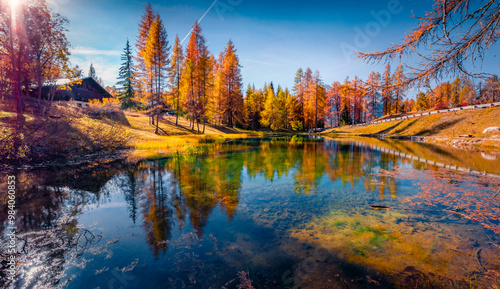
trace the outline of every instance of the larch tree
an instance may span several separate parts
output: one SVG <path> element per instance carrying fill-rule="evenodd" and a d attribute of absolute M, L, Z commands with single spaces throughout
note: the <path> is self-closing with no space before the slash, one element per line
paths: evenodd
<path fill-rule="evenodd" d="M 230 39 L 223 53 L 222 69 L 223 73 L 225 90 L 223 110 L 223 116 L 226 123 L 229 127 L 234 127 L 235 124 L 243 122 L 242 121 L 243 97 L 241 89 L 242 84 L 241 69 L 238 57 L 236 54 L 236 50 L 231 40 Z"/>
<path fill-rule="evenodd" d="M 485 93 L 484 94 L 485 100 L 484 98 L 483 102 L 495 102 L 499 100 L 500 98 L 500 81 L 497 75 L 492 75 L 486 79 L 484 89 Z"/>
<path fill-rule="evenodd" d="M 162 98 L 166 83 L 166 79 L 169 68 L 170 58 L 170 48 L 168 40 L 168 35 L 162 22 L 159 15 L 157 14 L 150 28 L 144 52 L 143 54 L 145 67 L 147 74 L 148 82 L 152 84 L 151 102 L 152 106 L 150 112 L 153 119 L 156 115 L 156 128 L 155 133 L 159 134 L 159 118 L 165 109 L 164 106 L 164 102 Z"/>
<path fill-rule="evenodd" d="M 393 99 L 392 112 L 397 113 L 401 112 L 401 108 L 403 100 L 405 89 L 406 91 L 405 77 L 403 73 L 403 69 L 401 64 L 399 64 L 394 74 L 393 79 Z"/>
<path fill-rule="evenodd" d="M 372 71 L 368 78 L 366 82 L 367 96 L 366 94 L 367 100 L 367 121 L 372 121 L 378 114 L 378 110 L 380 93 L 381 79 L 380 74 Z"/>
<path fill-rule="evenodd" d="M 211 75 L 213 70 L 213 65 L 210 61 L 210 56 L 206 45 L 206 41 L 202 33 L 200 24 L 196 21 L 191 32 L 190 39 L 187 47 L 182 80 L 183 103 L 188 112 L 191 123 L 191 128 L 194 129 L 195 121 L 200 133 L 199 123 L 202 120 L 204 124 L 206 121 L 205 113 L 209 98 L 209 93 L 212 83 Z"/>
<path fill-rule="evenodd" d="M 133 60 L 132 51 L 129 41 L 128 40 L 121 56 L 121 60 L 124 61 L 119 69 L 119 73 L 117 85 L 120 86 L 118 94 L 118 97 L 121 102 L 122 109 L 130 109 L 136 107 L 136 103 L 134 99 L 135 94 L 133 86 L 133 80 L 135 76 L 135 72 Z"/>
<path fill-rule="evenodd" d="M 135 44 L 137 53 L 135 57 L 136 69 L 136 77 L 134 82 L 134 86 L 136 90 L 136 93 L 141 100 L 142 103 L 151 106 L 150 100 L 153 98 L 151 96 L 153 88 L 153 84 L 149 81 L 152 79 L 148 77 L 145 65 L 145 59 L 144 59 L 147 40 L 149 36 L 149 31 L 151 26 L 154 21 L 156 14 L 153 10 L 151 4 L 147 3 L 144 14 L 143 14 L 139 23 L 139 32 Z M 154 124 L 154 120 L 155 119 L 151 118 L 151 123 Z"/>
<path fill-rule="evenodd" d="M 278 110 L 281 109 L 277 104 L 277 99 L 274 92 L 274 89 L 267 89 L 266 96 L 265 104 L 264 105 L 264 109 L 262 112 L 262 116 L 261 123 L 264 127 L 268 127 L 272 129 L 273 130 L 279 129 Z"/>
<path fill-rule="evenodd" d="M 226 87 L 224 83 L 225 78 L 224 77 L 223 65 L 224 53 L 220 52 L 218 59 L 214 62 L 214 73 L 215 77 L 214 82 L 214 87 L 212 91 L 211 101 L 212 103 L 211 105 L 213 109 L 212 117 L 214 124 L 218 125 L 222 125 L 223 115 L 223 99 L 226 94 Z"/>
<path fill-rule="evenodd" d="M 353 121 L 353 123 L 359 123 L 363 121 L 363 113 L 364 109 L 363 102 L 363 98 L 365 94 L 365 90 L 362 86 L 362 82 L 356 75 L 351 83 L 350 97 L 351 101 L 351 117 Z"/>
<path fill-rule="evenodd" d="M 343 125 L 351 125 L 352 123 L 351 110 L 351 91 L 352 91 L 349 79 L 347 76 L 340 88 L 341 98 L 341 106 L 342 108 L 340 114 L 340 124 Z"/>
<path fill-rule="evenodd" d="M 181 74 L 182 72 L 184 59 L 183 50 L 178 36 L 176 36 L 175 42 L 172 53 L 172 59 L 170 63 L 170 78 L 171 92 L 174 99 L 172 99 L 172 105 L 176 111 L 176 125 L 178 125 L 178 121 L 180 110 L 180 96 Z"/>
<path fill-rule="evenodd" d="M 325 112 L 327 117 L 330 121 L 330 127 L 334 127 L 334 124 L 337 125 L 340 123 L 341 101 L 341 95 L 340 90 L 341 86 L 339 82 L 335 81 L 330 87 L 327 93 L 326 100 Z"/>
<path fill-rule="evenodd" d="M 303 68 L 299 68 L 296 74 L 294 81 L 293 91 L 297 100 L 298 104 L 298 110 L 299 118 L 302 123 L 303 127 L 304 125 L 303 111 L 304 103 L 304 90 L 305 92 L 304 83 L 304 73 L 302 69 Z"/>
<path fill-rule="evenodd" d="M 491 0 L 434 0 L 434 4 L 431 10 L 423 17 L 416 17 L 418 21 L 415 28 L 406 34 L 403 42 L 380 52 L 366 53 L 359 53 L 359 57 L 369 62 L 388 61 L 410 55 L 417 55 L 418 59 L 416 67 L 409 66 L 405 67 L 411 72 L 405 77 L 405 84 L 427 85 L 431 79 L 438 79 L 447 75 L 463 74 L 484 77 L 484 73 L 476 73 L 468 68 L 473 67 L 475 63 L 484 59 L 485 52 L 496 43 L 500 34 L 500 2 Z"/>
<path fill-rule="evenodd" d="M 390 65 L 391 64 L 387 63 L 383 76 L 382 93 L 382 102 L 383 112 L 382 110 L 383 115 L 387 115 L 391 113 L 391 107 L 393 96 L 392 98 L 393 92 L 392 94 L 393 88 L 393 83 L 391 74 L 390 69 Z"/>

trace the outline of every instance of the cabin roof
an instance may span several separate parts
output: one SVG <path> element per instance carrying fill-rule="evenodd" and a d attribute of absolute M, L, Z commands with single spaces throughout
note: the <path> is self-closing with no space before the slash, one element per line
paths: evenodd
<path fill-rule="evenodd" d="M 86 82 L 89 83 L 100 92 L 103 96 L 108 98 L 112 95 L 102 87 L 96 80 L 91 77 L 84 77 L 86 78 L 76 79 L 58 79 L 51 83 L 46 83 L 43 87 L 48 87 L 54 85 L 58 86 L 67 85 L 72 86 L 72 82 L 76 84 L 80 79 L 82 82 Z M 84 94 L 83 90 L 85 89 L 78 89 L 80 94 Z"/>

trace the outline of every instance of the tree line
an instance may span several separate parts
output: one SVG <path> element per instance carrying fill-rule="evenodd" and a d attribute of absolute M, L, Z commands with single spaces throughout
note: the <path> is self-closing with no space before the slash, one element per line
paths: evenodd
<path fill-rule="evenodd" d="M 186 115 L 190 122 L 190 127 L 204 133 L 206 123 L 223 124 L 232 127 L 236 125 L 243 126 L 242 110 L 243 104 L 241 69 L 234 44 L 229 40 L 226 49 L 216 58 L 209 50 L 200 25 L 195 22 L 190 34 L 188 46 L 184 49 L 177 35 L 173 48 L 169 46 L 168 36 L 159 14 L 154 11 L 149 2 L 139 24 L 139 35 L 136 41 L 136 54 L 134 54 L 128 40 L 122 55 L 123 62 L 119 72 L 119 87 L 118 98 L 122 101 L 122 109 L 141 108 L 145 109 L 151 118 L 151 123 L 156 126 L 156 133 L 158 133 L 158 124 L 160 116 L 167 111 L 172 110 L 176 111 L 177 116 L 176 125 L 180 114 Z"/>
<path fill-rule="evenodd" d="M 226 49 L 216 57 L 209 50 L 200 23 L 194 22 L 186 49 L 182 45 L 177 35 L 173 48 L 169 46 L 168 37 L 160 17 L 148 4 L 140 22 L 135 55 L 128 41 L 122 56 L 123 63 L 120 69 L 118 98 L 122 101 L 122 109 L 142 108 L 147 111 L 151 117 L 151 123 L 156 125 L 158 133 L 158 122 L 161 115 L 169 110 L 175 111 L 177 116 L 176 125 L 180 114 L 190 120 L 190 127 L 203 133 L 207 123 L 232 127 L 236 126 L 253 130 L 267 128 L 274 130 L 286 130 L 301 131 L 318 127 L 348 125 L 371 121 L 376 118 L 383 116 L 433 108 L 441 108 L 479 102 L 495 101 L 500 88 L 498 77 L 494 76 L 487 79 L 485 83 L 475 86 L 470 78 L 464 75 L 451 82 L 444 82 L 424 92 L 420 92 L 413 98 L 407 97 L 408 91 L 407 81 L 401 63 L 392 73 L 390 64 L 386 64 L 384 73 L 372 72 L 365 81 L 356 76 L 351 81 L 348 77 L 342 82 L 336 81 L 329 85 L 325 84 L 319 72 L 300 68 L 296 73 L 292 90 L 269 83 L 260 88 L 249 84 L 244 94 L 242 87 L 241 68 L 234 44 L 230 39 Z"/>
<path fill-rule="evenodd" d="M 36 91 L 32 91 L 40 100 L 42 92 L 42 86 L 47 83 L 54 83 L 58 79 L 64 77 L 71 77 L 74 70 L 69 67 L 68 62 L 70 44 L 65 35 L 68 19 L 61 15 L 52 11 L 46 0 L 37 0 L 35 1 L 19 1 L 15 6 L 12 2 L 2 1 L 0 7 L 0 97 L 3 102 L 10 100 L 14 102 L 18 113 L 24 112 L 24 100 L 30 93 L 30 88 L 37 87 Z"/>

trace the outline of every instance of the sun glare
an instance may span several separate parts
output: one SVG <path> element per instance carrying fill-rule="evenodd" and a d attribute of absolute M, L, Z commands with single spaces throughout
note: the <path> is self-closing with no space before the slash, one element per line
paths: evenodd
<path fill-rule="evenodd" d="M 21 0 L 8 0 L 9 4 L 11 8 L 12 14 L 12 16 L 15 16 L 17 8 L 17 7 L 19 4 Z"/>

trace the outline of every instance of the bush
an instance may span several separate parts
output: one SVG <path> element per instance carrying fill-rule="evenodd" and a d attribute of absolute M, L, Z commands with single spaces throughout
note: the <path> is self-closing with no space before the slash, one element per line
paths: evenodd
<path fill-rule="evenodd" d="M 120 108 L 120 104 L 116 100 L 112 98 L 104 98 L 102 102 L 98 100 L 89 100 L 89 106 L 84 109 L 83 112 L 90 117 L 96 119 L 101 119 L 106 118 L 124 125 L 130 126 L 130 125 L 123 112 Z"/>
<path fill-rule="evenodd" d="M 2 128 L 0 135 L 0 158 L 4 160 L 4 164 L 11 163 L 21 160 L 27 159 L 29 152 L 29 148 L 26 143 L 24 133 L 17 134 L 6 128 Z"/>
<path fill-rule="evenodd" d="M 290 122 L 292 130 L 293 131 L 303 131 L 303 126 L 302 122 L 298 121 L 294 121 Z"/>
<path fill-rule="evenodd" d="M 226 139 L 222 136 L 205 135 L 202 139 L 199 140 L 199 143 L 212 144 L 212 143 L 219 144 L 224 142 L 225 140 Z"/>
<path fill-rule="evenodd" d="M 437 103 L 435 107 L 435 110 L 439 110 L 448 109 L 448 106 L 440 102 L 441 103 Z"/>

